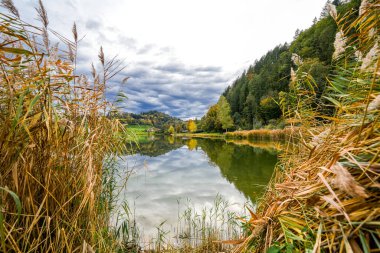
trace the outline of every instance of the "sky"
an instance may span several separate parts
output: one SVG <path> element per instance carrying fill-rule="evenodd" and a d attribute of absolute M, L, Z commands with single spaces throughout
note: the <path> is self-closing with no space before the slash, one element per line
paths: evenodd
<path fill-rule="evenodd" d="M 107 97 L 111 102 L 116 100 L 116 94 L 122 90 L 129 98 L 123 102 L 123 110 L 136 113 L 152 110 L 160 111 L 184 119 L 202 117 L 211 105 L 215 104 L 223 91 L 251 64 L 277 45 L 291 41 L 297 29 L 305 29 L 311 26 L 314 17 L 318 17 L 327 0 L 113 0 L 44 0 L 43 2 L 48 13 L 49 27 L 67 37 L 72 38 L 71 32 L 72 24 L 76 22 L 81 40 L 78 51 L 78 72 L 89 73 L 92 61 L 97 67 L 97 56 L 101 45 L 108 59 L 116 55 L 125 62 L 126 68 L 110 82 L 107 88 Z M 23 20 L 38 25 L 35 8 L 38 4 L 38 0 L 13 0 Z M 126 76 L 130 77 L 125 85 L 121 83 Z"/>

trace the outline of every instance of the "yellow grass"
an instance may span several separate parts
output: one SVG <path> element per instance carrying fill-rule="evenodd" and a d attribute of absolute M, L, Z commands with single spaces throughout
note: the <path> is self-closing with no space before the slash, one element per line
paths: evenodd
<path fill-rule="evenodd" d="M 235 139 L 247 139 L 258 140 L 262 139 L 263 140 L 267 139 L 272 140 L 284 140 L 289 136 L 295 131 L 294 128 L 287 128 L 283 129 L 273 129 L 275 130 L 264 129 L 248 130 L 229 132 L 225 133 L 226 137 L 226 138 Z"/>

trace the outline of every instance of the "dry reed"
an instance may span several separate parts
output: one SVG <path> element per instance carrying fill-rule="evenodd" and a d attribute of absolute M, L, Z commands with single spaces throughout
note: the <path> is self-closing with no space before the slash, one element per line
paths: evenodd
<path fill-rule="evenodd" d="M 311 89 L 307 90 L 301 80 L 297 80 L 298 84 L 293 85 L 294 94 L 298 99 L 289 115 L 296 118 L 296 122 L 301 122 L 301 126 L 297 131 L 301 140 L 285 150 L 265 195 L 258 206 L 258 210 L 247 223 L 251 227 L 251 231 L 245 242 L 235 249 L 235 252 L 247 251 L 254 252 L 379 252 L 380 245 L 380 131 L 378 99 L 380 92 L 380 60 L 379 53 L 372 50 L 378 44 L 379 34 L 373 35 L 373 29 L 379 32 L 380 24 L 380 1 L 363 1 L 364 6 L 357 17 L 351 15 L 337 19 L 338 26 L 350 42 L 342 53 L 342 57 L 337 62 L 337 74 L 330 79 L 331 86 L 325 97 L 336 107 L 336 114 L 324 117 L 332 122 L 324 125 L 315 120 L 315 116 L 321 116 L 306 104 L 314 95 Z M 364 55 L 371 54 L 370 62 L 362 62 L 354 56 L 356 49 Z M 349 24 L 350 17 L 356 19 Z M 366 64 L 366 68 L 362 68 L 362 64 Z"/>
<path fill-rule="evenodd" d="M 98 75 L 94 68 L 92 78 L 75 74 L 75 61 L 77 46 L 77 30 L 74 24 L 74 43 L 49 28 L 47 14 L 41 0 L 37 9 L 42 28 L 25 23 L 19 18 L 18 13 L 11 0 L 3 0 L 1 5 L 9 10 L 11 14 L 0 13 L 0 76 L 1 80 L 0 95 L 0 248 L 2 252 L 109 252 L 117 247 L 108 226 L 108 221 L 112 192 L 105 185 L 109 184 L 112 156 L 122 151 L 125 147 L 121 133 L 125 130 L 117 120 L 110 120 L 106 115 L 111 105 L 105 100 L 105 88 L 107 79 L 115 75 L 120 66 L 114 66 L 115 60 L 106 61 L 102 50 L 102 70 Z M 61 42 L 68 47 L 67 53 L 51 43 L 48 38 L 54 34 Z"/>
<path fill-rule="evenodd" d="M 283 129 L 273 129 L 275 130 L 264 129 L 248 130 L 229 132 L 225 133 L 226 138 L 229 139 L 240 139 L 261 140 L 285 140 L 295 132 L 295 128 L 287 128 Z"/>

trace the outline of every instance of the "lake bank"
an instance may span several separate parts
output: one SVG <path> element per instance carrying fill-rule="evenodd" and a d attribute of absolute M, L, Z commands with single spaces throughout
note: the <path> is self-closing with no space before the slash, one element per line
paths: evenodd
<path fill-rule="evenodd" d="M 286 128 L 284 129 L 260 129 L 246 130 L 230 132 L 225 133 L 226 138 L 229 139 L 239 139 L 260 140 L 285 140 L 289 137 L 295 132 L 294 128 Z"/>
<path fill-rule="evenodd" d="M 287 128 L 283 129 L 261 129 L 245 130 L 229 132 L 219 133 L 177 133 L 172 136 L 178 137 L 199 138 L 213 138 L 233 140 L 237 140 L 246 139 L 254 141 L 267 140 L 271 140 L 275 141 L 286 140 L 290 136 L 295 133 L 295 128 Z"/>
<path fill-rule="evenodd" d="M 225 138 L 224 134 L 220 133 L 176 133 L 172 136 L 178 137 L 195 138 L 202 138 L 219 139 L 223 139 Z"/>

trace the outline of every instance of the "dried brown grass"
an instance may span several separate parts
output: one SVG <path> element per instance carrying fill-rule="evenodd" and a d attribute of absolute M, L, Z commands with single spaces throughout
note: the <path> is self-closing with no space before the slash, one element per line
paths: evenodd
<path fill-rule="evenodd" d="M 262 140 L 284 140 L 295 132 L 295 128 L 287 128 L 283 129 L 273 129 L 275 130 L 265 129 L 248 130 L 229 132 L 225 133 L 226 138 L 233 139 L 241 139 Z"/>
<path fill-rule="evenodd" d="M 314 115 L 321 116 L 308 107 L 299 99 L 292 114 L 302 126 L 297 130 L 300 141 L 285 149 L 269 187 L 258 207 L 257 211 L 247 223 L 252 228 L 249 237 L 234 251 L 265 252 L 305 252 L 380 252 L 380 136 L 379 107 L 376 106 L 380 92 L 380 59 L 378 50 L 374 55 L 373 48 L 378 44 L 379 34 L 373 35 L 373 29 L 380 32 L 380 6 L 379 1 L 369 2 L 365 1 L 366 7 L 352 23 L 346 23 L 350 16 L 337 19 L 338 25 L 350 43 L 337 63 L 338 74 L 331 79 L 331 88 L 326 96 L 336 107 L 335 115 L 326 116 L 332 123 L 321 125 L 316 121 Z M 364 55 L 371 53 L 371 63 L 363 62 L 354 57 L 355 50 L 359 50 Z M 302 95 L 301 99 L 306 99 L 307 92 L 301 89 Z M 366 64 L 366 68 L 362 69 L 362 64 Z M 292 85 L 297 89 L 297 84 Z"/>
<path fill-rule="evenodd" d="M 42 24 L 42 28 L 25 23 L 19 19 L 17 10 L 11 0 L 1 2 L 14 15 L 0 14 L 0 75 L 1 81 L 0 94 L 0 247 L 2 252 L 96 252 L 108 252 L 114 247 L 111 233 L 108 229 L 108 219 L 111 193 L 103 186 L 109 172 L 108 161 L 126 147 L 120 134 L 125 130 L 118 121 L 109 119 L 106 115 L 110 107 L 104 96 L 106 81 L 115 74 L 116 69 L 110 67 L 114 64 L 101 58 L 104 71 L 99 74 L 94 69 L 92 78 L 75 74 L 75 62 L 77 42 L 77 33 L 75 25 L 73 30 L 75 42 L 71 42 L 48 28 L 48 20 L 46 11 L 41 1 L 37 10 Z M 48 35 L 57 35 L 62 43 L 70 49 L 66 52 L 51 46 Z M 42 45 L 37 41 L 44 41 Z"/>

